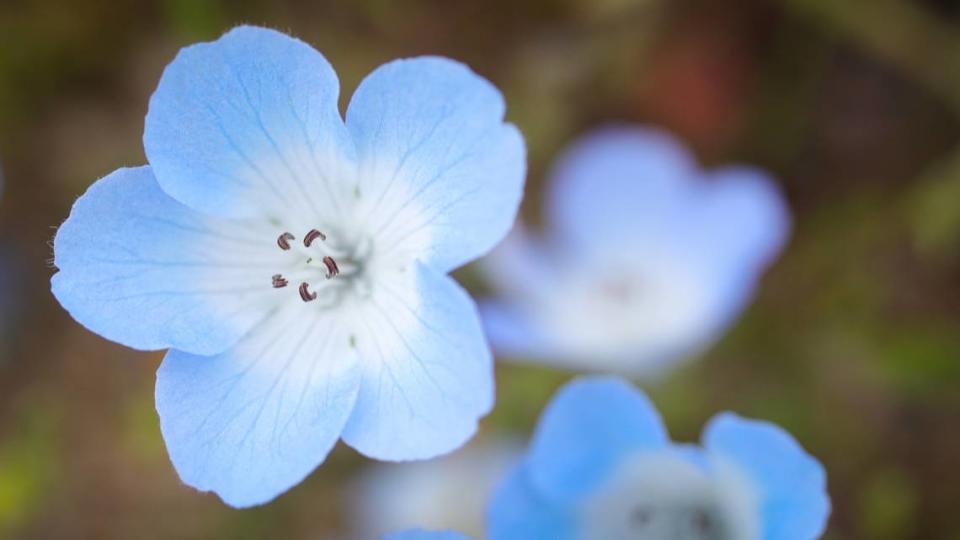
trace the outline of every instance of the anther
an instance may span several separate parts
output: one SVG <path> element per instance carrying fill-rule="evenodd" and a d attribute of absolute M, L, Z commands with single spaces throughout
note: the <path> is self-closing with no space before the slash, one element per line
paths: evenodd
<path fill-rule="evenodd" d="M 323 233 L 316 229 L 313 229 L 308 232 L 304 238 L 303 242 L 306 247 L 310 247 L 313 241 L 319 238 L 321 241 L 325 241 L 326 237 Z"/>
<path fill-rule="evenodd" d="M 309 285 L 307 282 L 303 282 L 299 287 L 299 292 L 301 299 L 305 302 L 309 302 L 315 300 L 317 297 L 317 293 L 315 292 L 310 293 L 308 289 Z"/>
<path fill-rule="evenodd" d="M 290 246 L 289 241 L 295 239 L 294 235 L 288 232 L 284 232 L 278 237 L 277 241 L 277 245 L 283 250 L 289 250 Z"/>
<path fill-rule="evenodd" d="M 646 507 L 638 507 L 633 510 L 630 517 L 632 523 L 637 526 L 643 527 L 649 524 L 652 518 L 652 510 Z"/>
<path fill-rule="evenodd" d="M 274 288 L 282 288 L 288 286 L 288 281 L 280 274 L 276 274 L 272 276 L 272 284 Z"/>
<path fill-rule="evenodd" d="M 339 274 L 339 269 L 336 262 L 333 258 L 329 256 L 325 256 L 322 260 L 327 269 L 326 279 L 330 279 L 334 277 Z"/>

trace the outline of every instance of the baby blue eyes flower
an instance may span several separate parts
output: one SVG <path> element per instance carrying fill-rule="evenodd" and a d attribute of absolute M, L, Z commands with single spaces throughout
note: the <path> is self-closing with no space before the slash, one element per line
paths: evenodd
<path fill-rule="evenodd" d="M 526 154 L 519 130 L 503 121 L 504 103 L 498 90 L 457 61 L 431 57 L 394 61 L 376 69 L 358 86 L 343 120 L 338 111 L 338 79 L 325 57 L 301 41 L 267 29 L 240 26 L 214 42 L 186 47 L 166 69 L 150 102 L 143 141 L 149 166 L 117 170 L 94 184 L 78 201 L 56 236 L 53 293 L 77 321 L 106 338 L 137 349 L 170 349 L 157 374 L 156 404 L 170 457 L 184 483 L 214 493 L 233 506 L 262 504 L 295 485 L 321 463 L 339 438 L 366 456 L 387 460 L 423 459 L 447 452 L 466 442 L 493 401 L 492 363 L 474 303 L 446 273 L 492 249 L 512 225 L 522 193 Z"/>
<path fill-rule="evenodd" d="M 761 171 L 743 167 L 727 167 L 704 173 L 687 150 L 666 134 L 648 128 L 620 126 L 602 129 L 576 142 L 555 164 L 545 210 L 546 232 L 540 239 L 520 227 L 484 262 L 486 271 L 503 298 L 481 305 L 485 323 L 495 350 L 514 358 L 542 361 L 569 368 L 637 374 L 644 374 L 699 351 L 717 338 L 745 307 L 762 272 L 781 249 L 789 234 L 790 218 L 783 199 L 773 183 Z"/>
<path fill-rule="evenodd" d="M 623 540 L 640 538 L 650 540 L 811 540 L 822 535 L 830 510 L 824 470 L 817 460 L 805 452 L 787 432 L 767 422 L 749 420 L 730 413 L 720 413 L 709 422 L 702 437 L 703 447 L 672 443 L 656 410 L 644 395 L 622 380 L 596 377 L 577 380 L 561 389 L 543 414 L 524 461 L 507 477 L 493 498 L 489 512 L 490 540 Z"/>

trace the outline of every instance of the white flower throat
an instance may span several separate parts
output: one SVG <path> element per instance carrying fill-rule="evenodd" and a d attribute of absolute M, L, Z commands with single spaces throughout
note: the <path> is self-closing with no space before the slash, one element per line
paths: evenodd
<path fill-rule="evenodd" d="M 322 307 L 331 307 L 340 303 L 350 290 L 362 294 L 369 294 L 370 286 L 365 271 L 364 263 L 368 260 L 371 249 L 371 241 L 363 240 L 351 245 L 345 245 L 328 238 L 327 234 L 317 229 L 311 229 L 300 238 L 288 231 L 282 233 L 277 237 L 276 244 L 280 250 L 298 253 L 302 257 L 287 272 L 274 274 L 271 278 L 272 288 L 283 289 L 293 285 L 302 301 L 306 303 L 315 302 Z"/>
<path fill-rule="evenodd" d="M 735 472 L 724 466 L 718 466 L 711 474 L 676 456 L 648 454 L 628 460 L 616 473 L 609 483 L 588 501 L 584 508 L 585 523 L 581 540 L 754 540 L 758 538 L 754 505 L 751 492 Z"/>

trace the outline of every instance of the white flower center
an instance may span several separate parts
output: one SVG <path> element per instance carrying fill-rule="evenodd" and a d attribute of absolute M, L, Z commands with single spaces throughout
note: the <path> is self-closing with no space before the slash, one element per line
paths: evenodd
<path fill-rule="evenodd" d="M 277 247 L 281 250 L 290 252 L 296 260 L 287 272 L 274 274 L 271 278 L 271 286 L 276 289 L 284 289 L 292 285 L 303 302 L 311 302 L 318 301 L 318 305 L 324 307 L 332 307 L 339 304 L 347 293 L 352 291 L 361 295 L 369 294 L 370 286 L 369 277 L 365 271 L 365 264 L 369 259 L 371 248 L 371 241 L 365 239 L 349 244 L 337 241 L 318 229 L 311 229 L 300 237 L 290 232 L 282 232 L 277 239 Z"/>
<path fill-rule="evenodd" d="M 707 471 L 673 453 L 660 452 L 639 454 L 628 460 L 611 475 L 611 479 L 582 506 L 582 540 L 754 540 L 759 538 L 758 517 L 754 493 L 742 475 L 730 465 L 711 462 Z"/>
<path fill-rule="evenodd" d="M 690 334 L 700 328 L 707 302 L 701 281 L 669 255 L 655 255 L 643 258 L 625 255 L 609 260 L 592 261 L 588 267 L 578 265 L 563 276 L 562 294 L 556 294 L 546 299 L 545 321 L 565 343 L 565 348 L 582 357 L 620 360 L 636 364 L 639 359 L 651 364 L 676 354 L 678 345 L 693 342 L 700 337 Z"/>

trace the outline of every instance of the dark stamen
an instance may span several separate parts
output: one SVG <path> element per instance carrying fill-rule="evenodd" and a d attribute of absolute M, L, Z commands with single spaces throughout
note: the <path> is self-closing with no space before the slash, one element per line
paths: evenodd
<path fill-rule="evenodd" d="M 289 241 L 295 239 L 294 235 L 288 232 L 285 232 L 279 236 L 277 240 L 277 243 L 280 248 L 285 251 L 290 249 Z"/>
<path fill-rule="evenodd" d="M 306 247 L 310 247 L 313 241 L 319 238 L 321 241 L 325 241 L 326 237 L 323 233 L 316 229 L 312 229 L 306 235 L 303 242 Z"/>
<path fill-rule="evenodd" d="M 272 276 L 272 284 L 274 288 L 282 288 L 288 286 L 288 281 L 280 274 L 276 274 Z"/>
<path fill-rule="evenodd" d="M 330 279 L 334 277 L 339 274 L 339 269 L 336 262 L 333 258 L 329 256 L 325 256 L 322 260 L 327 269 L 326 279 Z"/>
<path fill-rule="evenodd" d="M 314 300 L 318 297 L 316 292 L 311 293 L 308 289 L 309 285 L 307 282 L 303 282 L 299 287 L 299 292 L 301 299 L 305 302 L 309 302 Z"/>

